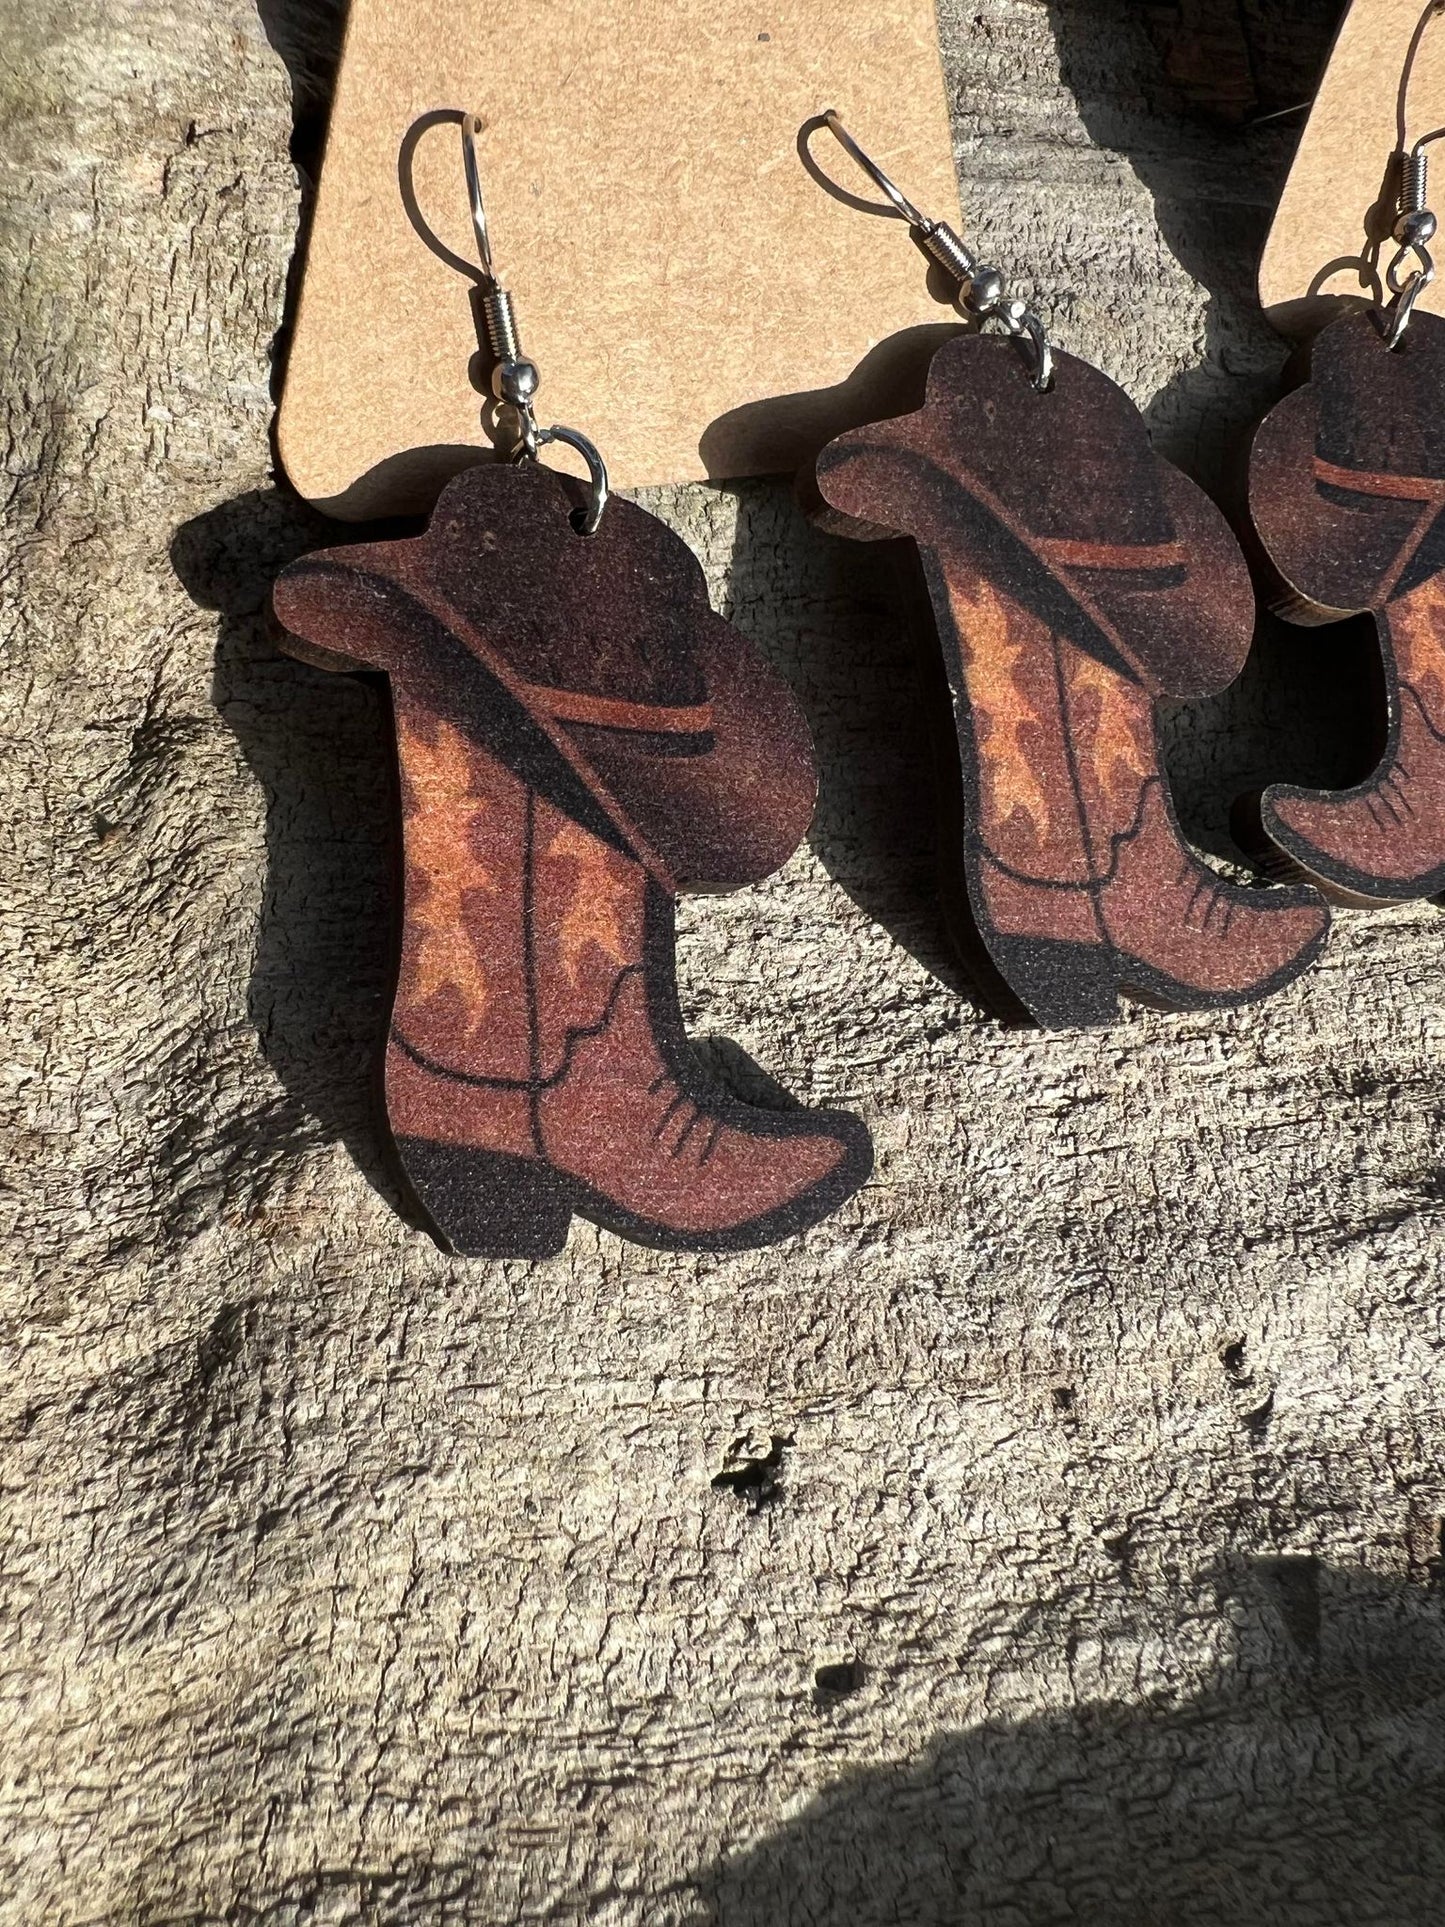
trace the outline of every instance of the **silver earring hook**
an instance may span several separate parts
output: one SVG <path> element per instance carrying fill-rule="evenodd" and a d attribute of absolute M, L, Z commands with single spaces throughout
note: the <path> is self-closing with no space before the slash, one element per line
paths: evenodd
<path fill-rule="evenodd" d="M 492 355 L 491 387 L 494 397 L 516 419 L 512 461 L 537 460 L 540 448 L 551 443 L 564 443 L 583 457 L 589 472 L 589 500 L 578 527 L 585 536 L 596 532 L 609 496 L 609 480 L 605 461 L 594 443 L 580 431 L 556 424 L 543 429 L 536 420 L 534 403 L 541 379 L 536 364 L 523 354 L 512 295 L 500 282 L 495 270 L 475 142 L 485 125 L 480 116 L 464 112 L 459 118 L 465 180 L 482 275 L 480 306 L 489 349 Z"/>
<path fill-rule="evenodd" d="M 1400 183 L 1392 235 L 1399 246 L 1386 271 L 1386 282 L 1394 298 L 1379 311 L 1379 321 L 1388 349 L 1395 349 L 1403 339 L 1417 303 L 1436 277 L 1436 268 L 1428 245 L 1437 231 L 1437 218 L 1428 205 L 1429 157 L 1424 150 L 1445 135 L 1445 125 L 1431 130 L 1406 148 L 1409 81 L 1420 46 L 1431 21 L 1445 12 L 1445 0 L 1429 0 L 1415 27 L 1406 56 L 1399 95 L 1397 140 Z M 1416 264 L 1407 275 L 1402 269 L 1412 255 Z"/>
<path fill-rule="evenodd" d="M 481 267 L 487 280 L 495 280 L 489 235 L 474 137 L 483 132 L 484 125 L 479 115 L 463 114 L 461 121 L 461 136 L 464 170 L 473 226 Z"/>
<path fill-rule="evenodd" d="M 957 284 L 959 303 L 981 326 L 993 320 L 1017 341 L 1029 365 L 1032 384 L 1041 394 L 1051 388 L 1054 371 L 1054 353 L 1040 318 L 1020 298 L 1007 296 L 1001 271 L 981 263 L 950 225 L 925 216 L 849 132 L 836 110 L 826 109 L 819 117 L 854 162 L 867 174 L 909 226 L 916 243 Z"/>
<path fill-rule="evenodd" d="M 880 165 L 863 149 L 846 128 L 836 110 L 827 109 L 821 119 L 854 161 L 886 196 L 910 226 L 922 229 L 931 224 L 905 196 Z"/>

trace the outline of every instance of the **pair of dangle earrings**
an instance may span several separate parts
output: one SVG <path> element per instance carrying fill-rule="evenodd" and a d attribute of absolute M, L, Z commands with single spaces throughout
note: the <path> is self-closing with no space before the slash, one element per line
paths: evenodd
<path fill-rule="evenodd" d="M 675 989 L 674 904 L 679 889 L 731 890 L 769 875 L 798 847 L 811 819 L 818 779 L 806 722 L 788 687 L 740 632 L 710 610 L 701 568 L 680 538 L 633 502 L 609 497 L 603 455 L 577 430 L 536 422 L 537 369 L 522 355 L 513 304 L 493 269 L 470 117 L 461 117 L 463 157 L 482 271 L 478 299 L 510 461 L 470 467 L 445 487 L 424 535 L 316 552 L 285 570 L 272 597 L 287 648 L 318 668 L 385 672 L 394 706 L 404 868 L 397 983 L 385 1056 L 385 1109 L 407 1180 L 445 1241 L 461 1255 L 544 1256 L 562 1249 L 574 1212 L 637 1242 L 675 1249 L 745 1249 L 800 1231 L 837 1208 L 872 1170 L 867 1129 L 849 1113 L 752 1105 L 707 1080 L 688 1046 Z M 1106 1022 L 1121 993 L 1167 1008 L 1220 1008 L 1266 995 L 1302 971 L 1324 944 L 1329 912 L 1308 883 L 1262 890 L 1226 883 L 1183 843 L 1158 759 L 1155 699 L 1217 693 L 1244 665 L 1255 602 L 1245 560 L 1224 517 L 1194 484 L 1152 451 L 1142 416 L 1106 375 L 1052 347 L 1040 322 L 947 226 L 921 216 L 830 113 L 825 121 L 958 286 L 964 308 L 1005 335 L 959 334 L 934 355 L 921 411 L 843 434 L 818 456 L 813 493 L 824 524 L 859 538 L 910 537 L 920 560 L 953 701 L 939 756 L 953 810 L 942 872 L 979 980 L 1044 1026 Z M 1286 577 L 1305 555 L 1337 563 L 1338 467 L 1363 475 L 1371 448 L 1311 449 L 1346 415 L 1301 393 L 1269 418 L 1256 460 L 1270 500 L 1296 503 L 1259 526 Z M 1414 530 L 1414 564 L 1314 608 L 1387 607 L 1429 578 L 1426 500 L 1407 492 L 1396 460 L 1368 500 Z M 1282 827 L 1307 807 L 1348 809 L 1352 801 L 1274 790 L 1257 813 L 1277 855 L 1339 889 L 1316 845 L 1289 850 Z M 1388 347 L 1368 317 L 1349 317 L 1344 361 L 1364 367 L 1362 347 L 1420 362 L 1442 324 L 1411 315 L 1417 286 Z M 546 443 L 566 442 L 587 461 L 586 485 L 538 464 Z M 1415 656 L 1396 654 L 1395 715 L 1428 681 Z M 1377 776 L 1410 822 L 1398 753 Z M 1434 830 L 1445 845 L 1445 732 Z M 1327 525 L 1316 531 L 1303 508 L 1319 498 Z"/>

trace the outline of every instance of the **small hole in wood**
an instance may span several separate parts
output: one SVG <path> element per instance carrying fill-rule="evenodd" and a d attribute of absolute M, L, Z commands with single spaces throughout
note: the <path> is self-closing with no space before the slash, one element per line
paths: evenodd
<path fill-rule="evenodd" d="M 840 1698 L 850 1695 L 860 1689 L 867 1677 L 862 1661 L 852 1660 L 821 1666 L 815 1673 L 815 1686 L 820 1696 Z"/>

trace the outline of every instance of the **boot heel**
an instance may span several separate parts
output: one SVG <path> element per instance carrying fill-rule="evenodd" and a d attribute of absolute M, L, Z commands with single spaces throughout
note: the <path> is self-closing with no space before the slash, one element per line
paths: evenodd
<path fill-rule="evenodd" d="M 1060 940 L 1013 937 L 990 931 L 986 940 L 991 958 L 1010 990 L 1041 1028 L 1052 1029 L 1083 1027 L 1116 1022 L 1119 1012 L 1113 953 L 1106 947 Z"/>
<path fill-rule="evenodd" d="M 415 1137 L 398 1137 L 396 1143 L 405 1174 L 417 1197 L 452 1250 L 459 1256 L 539 1258 L 559 1254 L 566 1244 L 572 1211 L 572 1186 L 543 1163 L 499 1152 L 450 1146 Z"/>

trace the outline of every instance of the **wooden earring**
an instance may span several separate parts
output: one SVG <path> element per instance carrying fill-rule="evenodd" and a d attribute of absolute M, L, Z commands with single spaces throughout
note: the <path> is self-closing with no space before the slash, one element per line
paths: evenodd
<path fill-rule="evenodd" d="M 1118 993 L 1167 1008 L 1198 1010 L 1247 1003 L 1283 987 L 1314 959 L 1327 936 L 1328 913 L 1312 890 L 1246 888 L 1223 880 L 1184 844 L 1158 755 L 1155 699 L 1217 694 L 1240 673 L 1251 642 L 1255 605 L 1245 561 L 1223 516 L 1197 486 L 1152 450 L 1145 423 L 1129 397 L 1100 371 L 1053 348 L 1024 302 L 1007 298 L 998 271 L 979 264 L 954 230 L 919 213 L 830 113 L 825 121 L 908 223 L 915 242 L 958 283 L 968 313 L 1005 329 L 1007 338 L 960 333 L 933 356 L 922 410 L 854 430 L 829 443 L 815 463 L 816 489 L 838 516 L 826 525 L 861 539 L 908 535 L 920 557 L 952 697 L 961 826 L 943 855 L 946 901 L 961 868 L 968 924 L 960 933 L 965 952 L 982 950 L 1014 999 L 1042 1026 L 1093 1024 L 1116 1017 Z"/>
<path fill-rule="evenodd" d="M 1368 904 L 1432 897 L 1445 891 L 1445 320 L 1415 307 L 1436 273 L 1428 246 L 1437 224 L 1427 205 L 1427 145 L 1442 129 L 1395 156 L 1399 185 L 1395 256 L 1385 274 L 1391 298 L 1371 311 L 1346 313 L 1328 324 L 1313 343 L 1308 379 L 1266 416 L 1251 451 L 1249 497 L 1253 527 L 1274 575 L 1274 601 L 1287 620 L 1315 625 L 1366 612 L 1374 619 L 1380 654 L 1378 729 L 1385 749 L 1373 773 L 1349 790 L 1334 792 L 1277 784 L 1240 808 L 1283 860 L 1280 871 L 1303 875 L 1342 902 Z"/>
<path fill-rule="evenodd" d="M 812 816 L 817 779 L 807 725 L 789 689 L 736 628 L 711 612 L 701 567 L 677 535 L 633 503 L 608 499 L 605 463 L 584 435 L 535 421 L 536 368 L 521 355 L 511 300 L 493 272 L 470 116 L 462 118 L 463 152 L 479 250 L 494 392 L 514 431 L 514 461 L 467 468 L 444 491 L 424 535 L 320 551 L 287 568 L 274 586 L 273 609 L 292 653 L 323 668 L 385 670 L 391 682 L 401 783 L 405 872 L 400 967 L 385 1058 L 386 1111 L 408 1179 L 450 1246 L 464 1255 L 542 1256 L 562 1249 L 573 1212 L 646 1245 L 725 1250 L 768 1243 L 822 1219 L 867 1178 L 872 1146 L 860 1120 L 840 1112 L 758 1109 L 706 1085 L 687 1044 L 675 986 L 674 897 L 682 886 L 730 889 L 766 876 L 794 851 Z M 586 486 L 538 465 L 540 447 L 566 441 L 588 461 Z"/>

